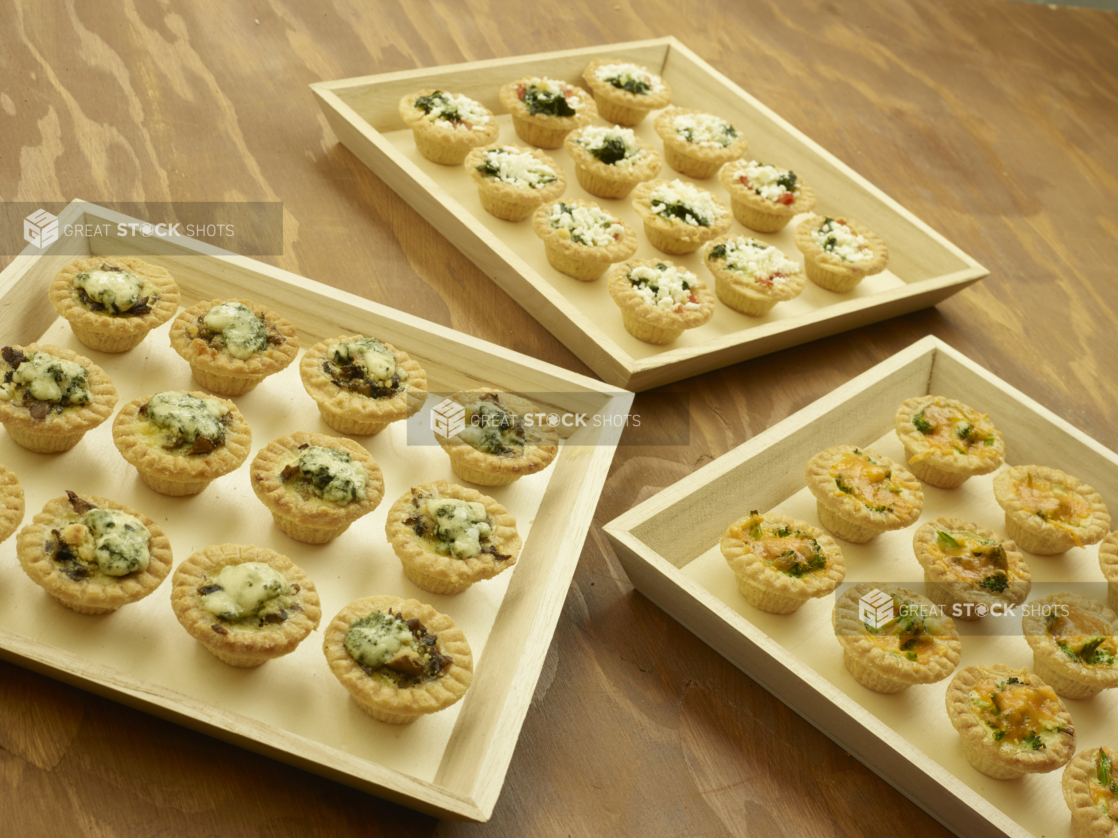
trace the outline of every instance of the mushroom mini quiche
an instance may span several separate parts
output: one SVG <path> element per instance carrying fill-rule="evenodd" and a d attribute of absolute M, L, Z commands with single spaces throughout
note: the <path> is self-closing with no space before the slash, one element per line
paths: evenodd
<path fill-rule="evenodd" d="M 1118 616 L 1109 608 L 1084 596 L 1067 593 L 1057 593 L 1032 600 L 1022 620 L 1022 630 L 1034 654 L 1034 670 L 1061 696 L 1074 699 L 1090 698 L 1103 690 L 1118 687 Z"/>
<path fill-rule="evenodd" d="M 152 520 L 128 506 L 98 496 L 82 496 L 68 490 L 66 495 L 50 500 L 17 537 L 17 554 L 22 568 L 32 580 L 65 606 L 84 614 L 104 614 L 146 597 L 158 587 L 170 572 L 172 565 L 171 546 L 161 528 Z"/>
<path fill-rule="evenodd" d="M 12 535 L 22 522 L 25 510 L 25 499 L 23 490 L 16 475 L 0 464 L 0 544 Z"/>
<path fill-rule="evenodd" d="M 642 183 L 633 190 L 632 205 L 643 221 L 645 236 L 655 248 L 669 254 L 684 254 L 696 251 L 706 242 L 726 233 L 732 225 L 733 219 L 729 209 L 708 192 L 678 179 L 673 181 L 655 180 Z"/>
<path fill-rule="evenodd" d="M 777 303 L 793 299 L 801 294 L 807 284 L 798 262 L 790 259 L 777 248 L 751 238 L 732 234 L 709 241 L 703 248 L 703 263 L 714 277 L 717 297 L 727 306 L 748 316 L 762 316 L 770 311 Z"/>
<path fill-rule="evenodd" d="M 51 284 L 48 293 L 52 305 L 70 324 L 76 337 L 89 348 L 104 352 L 124 352 L 140 344 L 151 330 L 170 319 L 178 308 L 180 294 L 177 284 L 166 269 L 129 257 L 90 257 L 73 261 L 57 274 Z"/>
<path fill-rule="evenodd" d="M 772 233 L 784 229 L 795 215 L 811 211 L 816 202 L 815 193 L 795 172 L 755 161 L 739 160 L 723 166 L 719 173 L 720 181 L 731 197 L 731 208 L 735 218 L 746 227 L 759 232 Z"/>
<path fill-rule="evenodd" d="M 714 295 L 708 287 L 691 272 L 669 262 L 653 259 L 638 259 L 620 263 L 612 268 L 608 280 L 609 293 L 621 310 L 624 328 L 633 336 L 648 343 L 661 345 L 675 341 L 688 329 L 699 327 L 710 321 L 714 313 Z"/>
<path fill-rule="evenodd" d="M 907 399 L 898 408 L 894 418 L 895 429 L 905 449 L 908 468 L 920 479 L 939 488 L 949 489 L 958 487 L 970 477 L 996 471 L 1004 461 L 1005 444 L 1001 434 L 993 425 L 988 416 L 980 413 L 959 401 L 932 395 L 926 395 Z"/>
<path fill-rule="evenodd" d="M 637 64 L 616 59 L 595 59 L 584 69 L 583 78 L 591 90 L 599 114 L 605 121 L 626 126 L 633 126 L 643 121 L 650 111 L 662 108 L 668 105 L 671 99 L 671 87 L 658 75 Z"/>
<path fill-rule="evenodd" d="M 995 498 L 1005 512 L 1006 533 L 1024 550 L 1039 555 L 1062 553 L 1074 546 L 1081 547 L 1101 541 L 1109 531 L 1110 516 L 1099 494 L 1076 478 L 1057 469 L 1034 465 L 1008 467 L 994 477 Z"/>
<path fill-rule="evenodd" d="M 1105 536 L 1099 548 L 1099 561 L 1101 570 L 1108 583 L 1108 603 L 1111 609 L 1118 611 L 1118 530 Z"/>
<path fill-rule="evenodd" d="M 567 134 L 592 122 L 598 116 L 593 98 L 585 92 L 561 80 L 533 77 L 527 77 L 505 84 L 499 92 L 500 103 L 511 114 L 515 132 L 520 139 L 533 146 L 549 149 L 560 149 Z"/>
<path fill-rule="evenodd" d="M 466 637 L 450 617 L 419 601 L 388 596 L 371 596 L 351 602 L 336 615 L 324 632 L 323 650 L 331 671 L 363 711 L 375 719 L 392 724 L 406 724 L 451 706 L 463 697 L 472 680 L 473 658 Z"/>
<path fill-rule="evenodd" d="M 474 149 L 468 154 L 465 163 L 470 176 L 477 188 L 480 203 L 487 212 L 503 220 L 517 222 L 526 219 L 543 203 L 557 199 L 566 191 L 566 180 L 560 165 L 541 152 L 512 145 L 497 144 Z"/>
<path fill-rule="evenodd" d="M 1049 773 L 1066 764 L 1075 752 L 1075 730 L 1070 716 L 1057 695 L 1038 675 L 1000 664 L 968 666 L 957 673 L 948 687 L 945 698 L 948 716 L 961 737 L 964 755 L 975 769 L 995 779 L 1012 779 L 1031 773 Z"/>
<path fill-rule="evenodd" d="M 636 233 L 621 220 L 592 202 L 576 199 L 545 204 L 536 211 L 533 220 L 534 233 L 543 241 L 547 260 L 556 270 L 581 281 L 595 281 L 611 264 L 633 257 L 638 246 Z"/>
<path fill-rule="evenodd" d="M 722 537 L 720 545 L 722 553 L 737 579 L 739 590 L 754 607 L 772 613 L 793 613 L 810 599 L 824 596 L 834 591 L 845 575 L 845 565 L 841 551 L 833 539 L 814 527 L 783 514 L 769 513 L 763 516 L 755 511 L 730 526 Z"/>
<path fill-rule="evenodd" d="M 724 164 L 743 156 L 747 148 L 747 141 L 730 122 L 710 114 L 681 108 L 669 108 L 658 115 L 654 124 L 656 132 L 663 141 L 665 160 L 672 169 L 690 177 L 700 179 L 711 178 Z"/>
<path fill-rule="evenodd" d="M 574 164 L 577 182 L 589 193 L 600 198 L 625 198 L 637 184 L 655 178 L 662 166 L 662 157 L 652 147 L 636 136 L 632 129 L 618 126 L 606 127 L 591 125 L 568 134 L 563 146 Z"/>
<path fill-rule="evenodd" d="M 472 148 L 494 142 L 499 134 L 499 125 L 491 112 L 477 101 L 463 95 L 429 88 L 403 97 L 399 105 L 400 116 L 412 130 L 417 149 L 424 158 L 442 165 L 461 165 Z"/>
<path fill-rule="evenodd" d="M 107 374 L 89 359 L 57 346 L 31 344 L 24 346 L 6 346 L 0 349 L 0 419 L 12 440 L 26 449 L 39 453 L 56 453 L 74 448 L 85 434 L 105 421 L 118 401 L 118 394 Z"/>
<path fill-rule="evenodd" d="M 1118 838 L 1118 776 L 1115 763 L 1118 758 L 1118 749 L 1104 745 L 1087 749 L 1077 754 L 1065 767 L 1061 783 L 1064 799 L 1071 812 L 1072 824 L 1076 838 Z"/>
<path fill-rule="evenodd" d="M 842 647 L 845 666 L 858 682 L 869 689 L 886 694 L 899 692 L 913 685 L 933 683 L 947 678 L 959 663 L 962 648 L 953 621 L 940 613 L 931 601 L 909 590 L 890 584 L 866 582 L 851 587 L 838 597 L 832 613 L 832 622 L 836 637 Z"/>
<path fill-rule="evenodd" d="M 884 271 L 888 263 L 888 250 L 880 238 L 860 224 L 848 218 L 811 215 L 799 222 L 795 233 L 794 244 L 804 254 L 807 278 L 823 289 L 841 293 L 851 291 L 866 277 Z"/>

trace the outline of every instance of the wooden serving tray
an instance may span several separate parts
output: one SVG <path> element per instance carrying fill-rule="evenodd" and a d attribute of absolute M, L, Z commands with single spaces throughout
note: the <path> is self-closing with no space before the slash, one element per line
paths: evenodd
<path fill-rule="evenodd" d="M 820 527 L 815 501 L 804 485 L 807 461 L 819 451 L 842 442 L 872 448 L 902 463 L 905 455 L 892 427 L 895 409 L 905 398 L 932 393 L 960 400 L 988 414 L 1005 437 L 1009 465 L 1034 463 L 1061 468 L 1093 486 L 1114 509 L 1118 508 L 1118 456 L 937 339 L 927 337 L 605 525 L 606 532 L 634 586 L 844 748 L 952 830 L 963 836 L 1071 838 L 1070 817 L 1060 790 L 1060 771 L 1009 781 L 994 780 L 970 767 L 943 705 L 948 680 L 883 696 L 860 686 L 846 670 L 831 624 L 834 596 L 811 601 L 793 615 L 771 615 L 752 608 L 741 594 L 717 545 L 727 527 L 752 509 L 781 511 Z M 945 513 L 976 521 L 1004 535 L 1004 514 L 993 498 L 991 474 L 947 492 L 924 484 L 925 504 L 919 523 L 858 546 L 839 540 L 847 565 L 846 585 L 867 581 L 893 582 L 922 592 L 923 571 L 912 553 L 912 534 L 920 524 Z M 1025 554 L 1034 580 L 1030 598 L 1090 582 L 1094 598 L 1105 602 L 1106 590 L 1094 545 L 1049 558 Z M 962 666 L 996 662 L 1032 669 L 1033 659 L 1016 617 L 1013 634 L 997 634 L 988 621 L 956 622 L 963 639 Z M 1087 701 L 1064 700 L 1075 723 L 1078 750 L 1113 742 L 1118 696 L 1109 690 Z"/>
<path fill-rule="evenodd" d="M 636 392 L 852 328 L 931 306 L 988 274 L 983 267 L 873 185 L 704 62 L 673 37 L 311 84 L 312 89 L 337 136 L 345 145 L 604 380 Z M 628 334 L 602 280 L 585 284 L 551 269 L 529 221 L 516 224 L 496 219 L 483 210 L 465 168 L 441 166 L 421 158 L 397 110 L 402 96 L 430 87 L 466 94 L 499 114 L 498 90 L 504 83 L 525 76 L 548 76 L 582 86 L 581 73 L 590 59 L 609 56 L 634 61 L 657 71 L 672 87 L 674 105 L 713 112 L 730 120 L 749 140 L 748 157 L 794 169 L 820 196 L 815 212 L 853 217 L 877 233 L 890 249 L 889 271 L 865 280 L 850 294 L 834 294 L 810 284 L 798 299 L 778 305 L 765 317 L 751 318 L 718 303 L 713 320 L 665 347 L 644 343 Z M 637 258 L 664 258 L 645 240 L 642 224 L 628 200 L 605 200 L 589 195 L 577 183 L 569 156 L 562 149 L 549 153 L 566 171 L 568 186 L 565 197 L 596 201 L 637 229 L 641 245 Z M 734 222 L 733 231 L 768 241 L 802 263 L 793 243 L 794 223 L 778 234 L 757 234 Z M 658 177 L 692 181 L 729 205 L 729 199 L 716 177 L 699 182 L 683 177 L 665 165 Z M 712 281 L 698 254 L 670 258 L 708 281 Z M 499 115 L 500 141 L 524 144 L 515 136 L 508 113 Z M 661 150 L 650 116 L 636 129 L 639 136 Z"/>
<path fill-rule="evenodd" d="M 379 435 L 356 438 L 377 460 L 385 474 L 386 494 L 381 506 L 327 546 L 303 545 L 282 534 L 248 485 L 248 462 L 192 498 L 168 498 L 145 487 L 112 445 L 111 420 L 91 432 L 70 452 L 50 456 L 27 452 L 0 431 L 0 461 L 19 476 L 28 501 L 24 523 L 66 489 L 115 498 L 157 520 L 169 536 L 177 565 L 203 546 L 230 542 L 260 544 L 286 554 L 308 573 L 322 597 L 323 623 L 294 653 L 249 671 L 227 667 L 203 649 L 180 627 L 170 608 L 170 579 L 144 600 L 102 617 L 83 616 L 61 606 L 25 576 L 16 559 L 15 536 L 0 546 L 0 657 L 70 683 L 380 796 L 442 816 L 483 821 L 491 817 L 633 395 L 449 329 L 190 239 L 129 239 L 125 245 L 112 233 L 61 240 L 42 255 L 30 247 L 0 274 L 0 346 L 41 341 L 73 349 L 106 369 L 120 393 L 120 403 L 165 389 L 197 389 L 186 364 L 169 348 L 167 323 L 131 352 L 111 356 L 83 347 L 47 301 L 47 286 L 61 267 L 81 255 L 127 252 L 169 269 L 181 287 L 184 307 L 209 298 L 248 298 L 282 313 L 297 326 L 303 351 L 324 338 L 353 333 L 373 334 L 409 352 L 427 371 L 431 405 L 448 392 L 485 385 L 528 395 L 547 409 L 586 415 L 585 424 L 565 438 L 551 467 L 510 486 L 485 489 L 515 515 L 524 544 L 516 567 L 457 596 L 430 595 L 407 580 L 383 533 L 387 510 L 411 485 L 440 478 L 458 482 L 439 446 L 413 444 L 419 429 L 398 422 Z M 321 649 L 323 628 L 347 602 L 376 593 L 428 601 L 463 627 L 475 656 L 474 680 L 464 699 L 455 706 L 406 726 L 385 725 L 364 715 L 329 671 Z M 297 362 L 236 401 L 253 430 L 252 456 L 275 437 L 298 430 L 333 434 L 300 384 Z M 108 231 L 135 220 L 76 201 L 59 218 L 60 231 L 76 224 Z"/>

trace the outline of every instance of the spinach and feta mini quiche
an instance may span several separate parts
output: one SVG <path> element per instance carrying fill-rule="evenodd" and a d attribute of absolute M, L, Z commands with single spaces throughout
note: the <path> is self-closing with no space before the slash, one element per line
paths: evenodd
<path fill-rule="evenodd" d="M 823 450 L 809 461 L 806 474 L 807 486 L 817 500 L 817 509 L 820 520 L 830 532 L 851 543 L 863 543 L 885 531 L 905 528 L 918 519 L 923 506 L 924 496 L 919 481 L 903 467 L 872 449 L 863 449 L 849 445 L 840 445 Z"/>
<path fill-rule="evenodd" d="M 56 453 L 74 448 L 86 433 L 104 422 L 110 415 L 118 400 L 118 394 L 107 374 L 89 359 L 57 346 L 30 344 L 25 346 L 12 345 L 0 348 L 0 419 L 12 440 L 26 449 L 39 453 Z"/>
<path fill-rule="evenodd" d="M 779 249 L 749 237 L 733 234 L 717 238 L 703 246 L 703 263 L 715 278 L 715 289 L 718 299 L 731 308 L 749 316 L 762 316 L 770 311 L 777 303 L 793 299 L 803 292 L 806 282 L 798 262 L 791 260 Z"/>
<path fill-rule="evenodd" d="M 128 351 L 141 343 L 150 331 L 170 319 L 178 308 L 180 294 L 177 284 L 166 269 L 129 257 L 92 257 L 76 260 L 65 267 L 56 275 L 49 288 L 49 297 L 52 305 L 70 324 L 76 337 L 85 345 L 95 350 L 114 353 Z"/>
<path fill-rule="evenodd" d="M 1034 671 L 1062 697 L 1075 699 L 1090 698 L 1103 690 L 1118 687 L 1118 616 L 1109 608 L 1084 596 L 1068 593 L 1059 593 L 1033 599 L 1022 621 L 1023 633 L 1034 654 Z"/>
<path fill-rule="evenodd" d="M 491 578 L 513 566 L 517 560 L 521 545 L 514 517 L 497 501 L 475 490 L 440 480 L 415 486 L 397 500 L 388 513 L 385 530 L 386 535 L 406 574 L 416 585 L 432 593 L 451 594 L 462 592 L 476 582 Z"/>
<path fill-rule="evenodd" d="M 461 165 L 472 148 L 493 143 L 499 136 L 499 125 L 491 112 L 478 102 L 466 96 L 436 89 L 430 88 L 402 97 L 399 106 L 400 116 L 412 130 L 417 149 L 424 158 L 442 165 Z"/>
<path fill-rule="evenodd" d="M 1086 484 L 1060 470 L 1036 465 L 1008 467 L 994 477 L 995 498 L 1004 511 L 1006 532 L 1023 550 L 1039 555 L 1050 555 L 1064 552 L 1074 546 L 1081 547 L 1101 541 L 1109 531 L 1111 518 L 1100 495 Z"/>
<path fill-rule="evenodd" d="M 236 667 L 254 667 L 292 652 L 319 624 L 321 613 L 320 599 L 313 583 L 302 570 L 287 557 L 273 550 L 253 545 L 223 544 L 208 547 L 192 555 L 176 569 L 172 579 L 172 607 L 179 622 L 194 639 L 223 662 Z"/>
<path fill-rule="evenodd" d="M 640 123 L 650 111 L 666 107 L 671 102 L 671 88 L 663 79 L 642 66 L 618 59 L 596 59 L 588 64 L 583 73 L 583 78 L 591 90 L 599 115 L 606 121 L 626 126 L 634 126 Z"/>
<path fill-rule="evenodd" d="M 255 387 L 267 377 L 287 367 L 297 357 L 299 342 L 295 327 L 279 314 L 249 300 L 212 300 L 202 302 L 181 312 L 173 322 L 170 331 L 170 343 L 177 353 L 189 362 L 194 379 L 205 388 L 224 396 L 242 395 Z"/>
<path fill-rule="evenodd" d="M 1002 436 L 987 416 L 956 400 L 930 395 L 908 398 L 898 407 L 894 420 L 896 432 L 904 446 L 908 467 L 920 479 L 939 488 L 949 489 L 958 487 L 972 476 L 991 473 L 1004 463 L 1005 444 Z"/>
<path fill-rule="evenodd" d="M 816 202 L 815 193 L 795 172 L 752 160 L 739 160 L 723 166 L 719 173 L 720 181 L 731 197 L 731 208 L 736 219 L 746 227 L 759 232 L 773 233 L 783 229 L 795 215 L 811 211 Z"/>
<path fill-rule="evenodd" d="M 867 582 L 850 587 L 837 599 L 832 614 L 832 622 L 836 637 L 843 650 L 845 666 L 858 683 L 874 691 L 887 694 L 899 692 L 913 685 L 934 683 L 945 679 L 958 665 L 961 655 L 961 643 L 953 621 L 940 613 L 930 600 L 911 591 L 891 584 Z"/>
<path fill-rule="evenodd" d="M 755 511 L 731 525 L 721 539 L 721 551 L 734 574 L 740 591 L 755 608 L 772 613 L 785 614 L 794 612 L 810 599 L 828 595 L 841 583 L 845 575 L 845 565 L 841 551 L 832 538 L 806 523 L 779 513 L 760 514 Z"/>
<path fill-rule="evenodd" d="M 363 711 L 375 719 L 392 724 L 406 724 L 451 706 L 462 698 L 472 681 L 473 657 L 465 635 L 450 617 L 419 601 L 388 596 L 372 596 L 353 601 L 340 611 L 324 631 L 323 651 L 330 669 Z"/>
<path fill-rule="evenodd" d="M 807 277 L 819 287 L 839 293 L 852 291 L 865 277 L 884 271 L 888 263 L 888 250 L 880 238 L 859 223 L 847 218 L 811 215 L 797 223 L 794 242 L 804 256 Z"/>
<path fill-rule="evenodd" d="M 404 351 L 375 337 L 359 335 L 345 335 L 320 342 L 307 351 L 300 364 L 300 375 L 304 388 L 315 401 L 326 424 L 338 432 L 356 435 L 374 435 L 394 422 L 403 420 L 419 411 L 425 402 L 427 391 L 427 377 L 423 368 Z"/>
<path fill-rule="evenodd" d="M 1098 555 L 1100 568 L 1108 583 L 1108 605 L 1118 613 L 1118 530 L 1107 535 L 1100 544 Z"/>
<path fill-rule="evenodd" d="M 706 242 L 726 233 L 732 225 L 733 219 L 729 209 L 710 193 L 678 179 L 673 181 L 655 180 L 642 183 L 633 190 L 632 205 L 642 219 L 646 238 L 657 249 L 669 254 L 684 254 L 696 251 Z"/>
<path fill-rule="evenodd" d="M 0 464 L 0 544 L 12 535 L 22 522 L 25 510 L 25 500 L 23 490 L 16 475 Z"/>
<path fill-rule="evenodd" d="M 144 483 L 156 491 L 171 496 L 196 494 L 204 490 L 213 480 L 238 468 L 247 458 L 251 443 L 251 430 L 233 402 L 201 392 L 166 391 L 131 401 L 122 407 L 113 424 L 113 440 L 124 459 L 135 467 Z"/>
<path fill-rule="evenodd" d="M 449 456 L 453 472 L 463 480 L 485 486 L 509 485 L 524 476 L 536 473 L 548 467 L 558 453 L 558 435 L 553 425 L 548 421 L 549 411 L 520 396 L 490 388 L 481 388 L 453 394 L 446 400 L 462 407 L 460 429 L 447 435 L 435 430 L 436 440 Z"/>
<path fill-rule="evenodd" d="M 375 460 L 364 448 L 352 440 L 305 432 L 297 432 L 275 440 L 260 450 L 250 466 L 250 481 L 255 494 L 270 510 L 279 529 L 298 541 L 315 544 L 326 543 L 345 532 L 354 521 L 374 510 L 383 499 L 384 487 L 382 472 Z"/>
<path fill-rule="evenodd" d="M 1103 745 L 1086 749 L 1075 755 L 1063 770 L 1061 785 L 1063 796 L 1070 810 L 1074 835 L 1078 838 L 1118 838 L 1118 748 Z"/>
<path fill-rule="evenodd" d="M 563 146 L 574 164 L 577 182 L 589 193 L 600 198 L 625 198 L 637 184 L 655 178 L 662 166 L 662 159 L 659 153 L 637 136 L 632 129 L 621 127 L 587 126 L 568 135 Z"/>
<path fill-rule="evenodd" d="M 631 335 L 645 342 L 661 345 L 675 341 L 688 329 L 696 328 L 710 321 L 714 311 L 714 293 L 692 273 L 669 262 L 653 259 L 626 261 L 613 267 L 608 278 L 608 287 L 611 297 L 620 308 L 624 327 Z"/>
<path fill-rule="evenodd" d="M 153 521 L 130 507 L 99 496 L 81 496 L 68 490 L 66 495 L 50 501 L 17 536 L 17 553 L 22 568 L 32 580 L 65 606 L 84 614 L 104 614 L 146 597 L 158 587 L 170 572 L 173 563 L 170 543 L 160 527 Z"/>
<path fill-rule="evenodd" d="M 656 132 L 663 141 L 665 160 L 672 169 L 693 178 L 704 179 L 713 177 L 724 164 L 742 157 L 747 149 L 747 141 L 731 123 L 719 117 L 698 111 L 679 108 L 669 108 L 658 114 L 654 124 Z"/>
<path fill-rule="evenodd" d="M 914 554 L 923 568 L 927 596 L 934 602 L 945 607 L 948 615 L 956 619 L 971 620 L 987 615 L 999 606 L 1007 607 L 1019 605 L 1025 601 L 1031 588 L 1031 573 L 1014 541 L 1000 538 L 990 530 L 978 524 L 955 517 L 941 516 L 918 527 L 913 539 Z"/>
<path fill-rule="evenodd" d="M 1060 699 L 1039 675 L 1001 664 L 968 666 L 957 673 L 948 687 L 945 698 L 947 712 L 952 724 L 959 733 L 966 758 L 975 769 L 996 779 L 1012 779 L 1031 773 L 1049 773 L 1066 764 L 1075 752 L 1075 730 L 1070 716 Z"/>
<path fill-rule="evenodd" d="M 597 109 L 590 95 L 564 81 L 537 77 L 526 77 L 504 85 L 499 92 L 500 103 L 511 115 L 514 128 L 518 137 L 528 144 L 539 148 L 556 149 L 561 148 L 567 134 L 592 122 L 597 116 Z"/>
<path fill-rule="evenodd" d="M 486 211 L 500 219 L 514 222 L 526 219 L 543 203 L 556 199 L 566 191 L 566 181 L 561 166 L 542 152 L 513 145 L 497 144 L 474 149 L 468 154 L 465 163 L 468 172 L 478 190 L 479 201 Z"/>
<path fill-rule="evenodd" d="M 533 216 L 533 231 L 543 242 L 548 263 L 558 271 L 581 281 L 591 281 L 599 278 L 611 264 L 633 257 L 638 247 L 637 234 L 619 218 L 590 201 L 574 199 L 567 201 L 557 201 L 542 205 Z"/>

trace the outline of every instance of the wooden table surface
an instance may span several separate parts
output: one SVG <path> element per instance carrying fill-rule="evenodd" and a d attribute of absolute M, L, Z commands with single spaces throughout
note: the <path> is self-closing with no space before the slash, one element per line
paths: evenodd
<path fill-rule="evenodd" d="M 0 834 L 27 836 L 306 836 L 434 835 L 943 836 L 946 830 L 632 589 L 601 531 L 602 524 L 928 333 L 942 338 L 1111 449 L 1118 448 L 1118 389 L 1115 385 L 1118 236 L 1118 14 L 993 0 L 871 0 L 856 4 L 717 0 L 534 4 L 263 0 L 255 3 L 70 0 L 64 4 L 5 0 L 0 12 L 0 200 L 283 201 L 286 245 L 273 264 L 581 373 L 590 371 L 336 141 L 307 87 L 316 81 L 672 34 L 989 268 L 992 276 L 937 307 L 675 384 L 692 399 L 691 440 L 685 447 L 619 448 L 493 818 L 487 825 L 440 822 L 2 662 L 0 671 Z"/>

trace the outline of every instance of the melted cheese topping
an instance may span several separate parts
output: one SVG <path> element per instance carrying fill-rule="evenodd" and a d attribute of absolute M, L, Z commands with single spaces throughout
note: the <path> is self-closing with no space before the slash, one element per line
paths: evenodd
<path fill-rule="evenodd" d="M 870 259 L 874 254 L 862 235 L 856 233 L 844 223 L 831 218 L 826 218 L 821 226 L 811 233 L 812 240 L 823 250 L 836 256 L 844 262 L 856 263 Z"/>
<path fill-rule="evenodd" d="M 762 288 L 771 288 L 787 284 L 790 277 L 798 275 L 800 271 L 799 263 L 790 259 L 779 249 L 749 238 L 739 236 L 730 239 L 710 251 L 710 259 L 722 258 L 727 269 L 740 274 Z"/>
<path fill-rule="evenodd" d="M 64 405 L 79 405 L 88 403 L 92 398 L 86 368 L 76 363 L 55 357 L 45 352 L 37 352 L 27 357 L 12 374 L 11 382 L 0 387 L 4 398 L 10 399 L 15 396 L 18 387 L 25 387 L 34 399 Z"/>
<path fill-rule="evenodd" d="M 937 530 L 937 538 L 932 550 L 936 563 L 950 576 L 960 581 L 973 585 L 985 587 L 997 592 L 998 588 L 1004 589 L 1010 575 L 1008 560 L 1004 549 L 998 541 L 991 541 L 970 530 Z M 999 575 L 1005 583 L 998 581 Z"/>
<path fill-rule="evenodd" d="M 602 247 L 614 244 L 621 238 L 624 229 L 619 221 L 610 214 L 595 206 L 573 205 L 560 202 L 552 209 L 549 219 L 551 226 L 559 231 L 558 235 L 585 246 Z"/>
<path fill-rule="evenodd" d="M 653 212 L 668 221 L 674 221 L 692 226 L 710 227 L 712 221 L 721 215 L 721 210 L 711 194 L 677 179 L 667 183 L 662 183 L 653 190 L 650 196 L 650 205 Z"/>
<path fill-rule="evenodd" d="M 913 416 L 911 422 L 921 434 L 927 448 L 912 457 L 909 462 L 916 462 L 936 454 L 945 455 L 955 453 L 989 459 L 999 457 L 994 428 L 988 417 L 962 405 L 949 404 L 938 399 L 929 403 Z"/>
<path fill-rule="evenodd" d="M 156 426 L 171 433 L 178 443 L 192 443 L 199 437 L 205 437 L 216 445 L 224 440 L 224 426 L 220 419 L 230 412 L 220 401 L 210 398 L 199 398 L 190 394 L 170 391 L 156 394 L 149 401 L 147 407 L 147 417 Z"/>
<path fill-rule="evenodd" d="M 765 525 L 762 516 L 754 514 L 745 524 L 744 528 L 734 526 L 730 532 L 731 537 L 741 539 L 752 553 L 773 570 L 798 578 L 825 570 L 830 563 L 818 542 L 806 532 L 785 526 Z"/>
<path fill-rule="evenodd" d="M 482 552 L 481 540 L 489 537 L 492 533 L 485 506 L 481 503 L 464 501 L 451 498 L 435 498 L 425 502 L 422 509 L 434 522 L 434 535 L 454 558 L 465 559 L 476 557 Z"/>
<path fill-rule="evenodd" d="M 1093 805 L 1104 815 L 1118 822 L 1118 784 L 1114 772 L 1114 755 L 1109 748 L 1104 747 L 1099 749 L 1094 762 L 1094 774 L 1088 777 L 1088 791 Z"/>
<path fill-rule="evenodd" d="M 665 265 L 662 269 L 656 267 L 642 266 L 634 267 L 627 276 L 638 294 L 647 303 L 658 308 L 679 312 L 702 308 L 696 296 L 690 289 L 697 281 L 695 275 L 678 267 Z"/>
<path fill-rule="evenodd" d="M 1035 686 L 1023 682 L 1025 678 L 1000 680 L 988 678 L 977 682 L 969 693 L 972 712 L 991 730 L 994 740 L 1027 750 L 1040 750 L 1050 736 L 1064 729 L 1059 717 L 1061 706 L 1056 694 L 1049 686 Z"/>
<path fill-rule="evenodd" d="M 614 64 L 601 65 L 596 69 L 594 74 L 596 78 L 619 88 L 624 88 L 626 84 L 637 82 L 648 86 L 648 90 L 636 95 L 644 95 L 661 92 L 664 88 L 661 78 L 649 72 L 642 67 L 631 63 L 618 63 Z"/>
<path fill-rule="evenodd" d="M 150 559 L 149 547 L 151 536 L 145 525 L 136 517 L 118 510 L 95 508 L 86 513 L 85 522 L 93 538 L 93 555 L 101 571 L 109 576 L 118 577 L 134 572 L 147 570 Z"/>
<path fill-rule="evenodd" d="M 1017 483 L 1015 490 L 1025 512 L 1037 515 L 1045 521 L 1069 533 L 1078 547 L 1083 545 L 1076 528 L 1083 526 L 1092 513 L 1092 505 L 1076 492 L 1059 483 L 1054 483 L 1029 473 L 1024 481 Z"/>
<path fill-rule="evenodd" d="M 1084 666 L 1113 667 L 1118 659 L 1118 641 L 1114 636 L 1114 628 L 1098 616 L 1073 606 L 1065 604 L 1059 612 L 1054 612 L 1045 619 L 1046 631 L 1069 658 Z"/>
<path fill-rule="evenodd" d="M 903 517 L 915 507 L 909 491 L 892 480 L 892 469 L 888 466 L 874 462 L 863 451 L 845 452 L 829 471 L 836 484 L 835 495 L 849 494 L 871 511 L 891 512 Z"/>
<path fill-rule="evenodd" d="M 95 270 L 78 274 L 74 280 L 74 287 L 82 289 L 91 300 L 119 313 L 129 310 L 136 305 L 141 295 L 142 282 L 130 272 Z"/>
<path fill-rule="evenodd" d="M 363 370 L 368 380 L 388 389 L 393 386 L 393 377 L 398 375 L 398 381 L 406 381 L 408 377 L 407 371 L 399 366 L 397 359 L 380 340 L 373 338 L 362 338 L 356 341 L 340 343 L 331 349 L 330 360 L 339 365 L 355 364 Z"/>
<path fill-rule="evenodd" d="M 484 155 L 484 164 L 478 168 L 486 174 L 511 185 L 534 189 L 556 180 L 556 173 L 550 166 L 534 157 L 531 153 L 510 147 L 502 147 L 486 151 Z"/>
<path fill-rule="evenodd" d="M 414 636 L 408 627 L 407 622 L 397 616 L 376 611 L 355 621 L 347 633 L 343 645 L 349 655 L 360 665 L 373 669 L 378 669 L 404 651 L 417 651 Z"/>
<path fill-rule="evenodd" d="M 354 462 L 348 452 L 322 446 L 311 446 L 301 452 L 298 461 L 298 467 L 302 476 L 309 482 L 316 495 L 331 503 L 344 504 L 366 498 L 366 490 L 368 474 L 362 463 Z"/>
<path fill-rule="evenodd" d="M 267 329 L 262 320 L 243 304 L 234 302 L 226 302 L 212 308 L 203 316 L 203 323 L 207 329 L 221 334 L 225 350 L 234 357 L 244 360 L 267 348 Z"/>
<path fill-rule="evenodd" d="M 948 633 L 946 626 L 936 615 L 923 612 L 920 604 L 898 595 L 892 594 L 892 611 L 895 617 L 886 624 L 875 629 L 866 624 L 861 625 L 863 632 L 878 646 L 888 653 L 912 661 L 926 663 L 935 656 L 947 655 L 950 649 L 937 639 Z"/>
<path fill-rule="evenodd" d="M 222 589 L 201 596 L 201 607 L 206 611 L 225 620 L 238 621 L 258 616 L 269 604 L 281 597 L 290 596 L 293 592 L 284 575 L 267 564 L 258 561 L 225 566 L 211 581 Z"/>
<path fill-rule="evenodd" d="M 709 114 L 679 114 L 672 122 L 673 131 L 684 141 L 701 147 L 712 148 L 727 147 L 735 141 L 738 135 L 736 129 L 726 121 Z"/>

